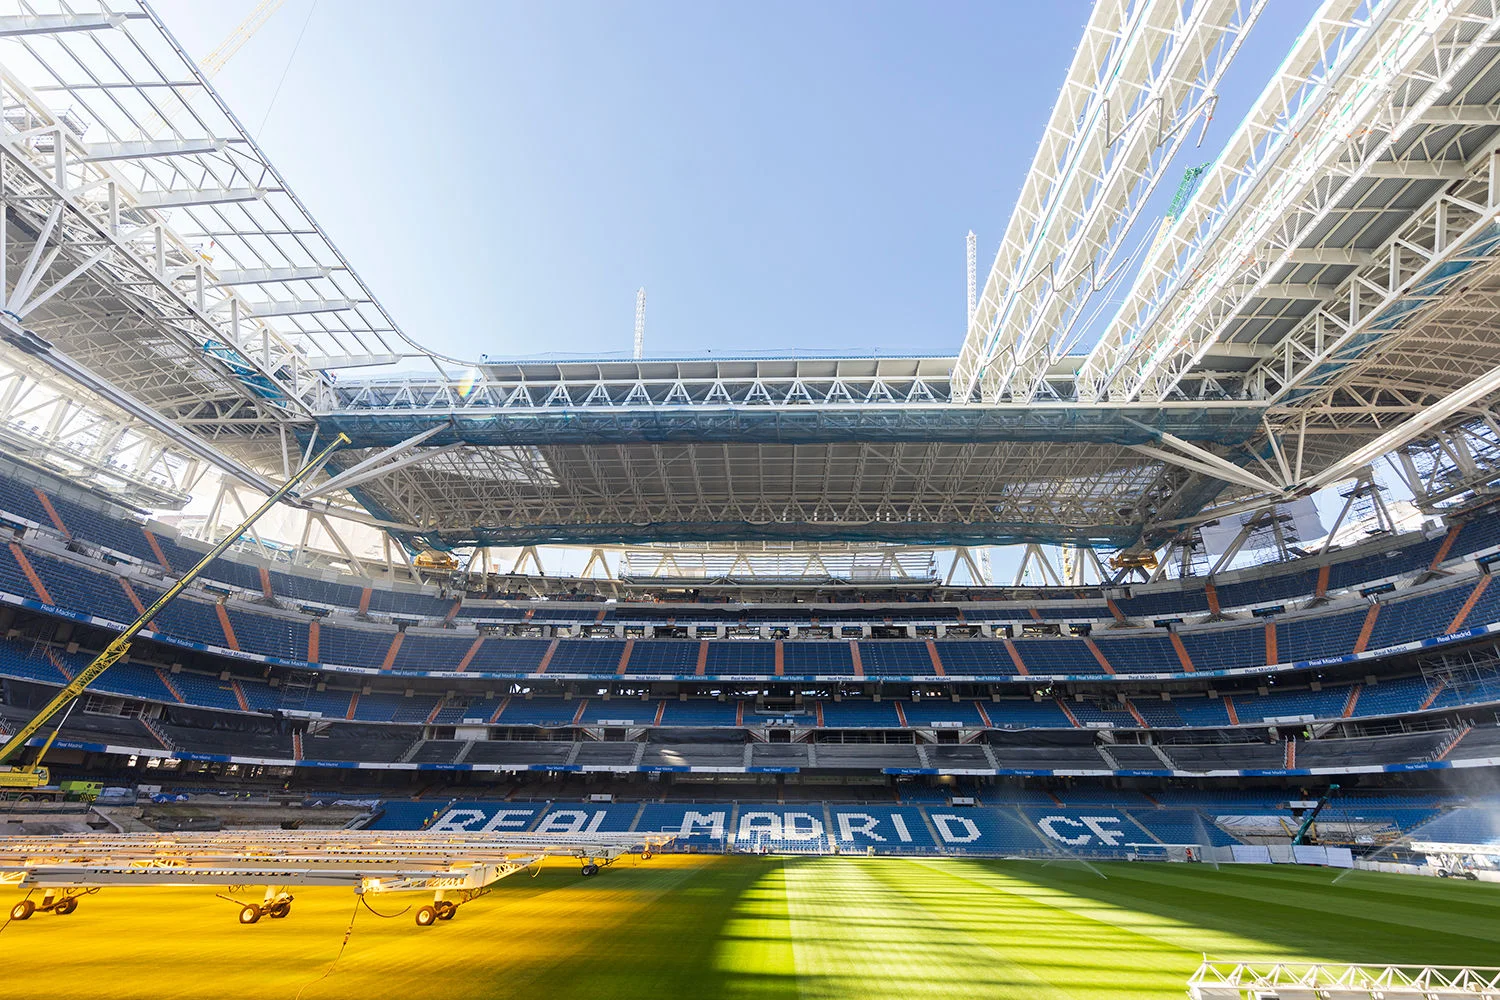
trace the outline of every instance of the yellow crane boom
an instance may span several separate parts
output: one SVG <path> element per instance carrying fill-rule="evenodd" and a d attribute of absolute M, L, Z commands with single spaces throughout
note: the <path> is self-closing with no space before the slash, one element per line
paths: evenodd
<path fill-rule="evenodd" d="M 11 736 L 0 750 L 0 766 L 19 752 L 33 735 L 60 711 L 69 705 L 102 673 L 125 656 L 135 635 L 178 595 L 215 559 L 219 557 L 247 531 L 275 504 L 287 496 L 297 484 L 321 466 L 335 449 L 350 440 L 340 433 L 336 439 L 302 467 L 243 521 L 235 530 L 224 538 L 153 603 L 82 670 L 32 719 Z M 56 736 L 55 729 L 30 768 L 0 767 L 0 787 L 36 787 L 47 782 L 48 772 L 39 765 Z"/>

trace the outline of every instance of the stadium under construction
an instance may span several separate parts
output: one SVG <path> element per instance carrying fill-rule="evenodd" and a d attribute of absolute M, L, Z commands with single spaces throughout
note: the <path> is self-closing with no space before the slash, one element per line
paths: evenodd
<path fill-rule="evenodd" d="M 1324 0 L 1218 149 L 1194 150 L 1269 0 L 1096 0 L 989 271 L 970 239 L 968 320 L 941 356 L 640 356 L 630 357 L 446 358 L 405 333 L 210 81 L 234 46 L 198 63 L 145 0 L 0 0 L 0 863 L 9 947 L 37 959 L 6 971 L 8 995 L 143 996 L 603 996 L 1379 998 L 1500 996 L 1500 585 L 1500 90 L 1500 0 Z M 163 932 L 156 959 L 137 951 L 143 920 Z M 260 3 L 236 45 L 281 5 Z"/>

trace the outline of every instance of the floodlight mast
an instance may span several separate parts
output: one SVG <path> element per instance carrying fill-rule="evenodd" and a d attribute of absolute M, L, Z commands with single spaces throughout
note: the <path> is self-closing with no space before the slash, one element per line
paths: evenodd
<path fill-rule="evenodd" d="M 632 359 L 639 360 L 643 358 L 645 326 L 646 291 L 643 286 L 637 292 L 634 328 L 633 349 Z"/>
<path fill-rule="evenodd" d="M 234 531 L 227 535 L 99 653 L 91 663 L 58 692 L 56 696 L 0 748 L 0 765 L 23 748 L 27 740 L 61 710 L 83 693 L 90 683 L 127 654 L 132 640 L 166 605 L 183 591 L 212 561 L 220 556 L 259 520 L 270 508 L 290 494 L 294 487 L 322 466 L 335 449 L 349 442 L 349 438 L 341 433 L 330 444 L 304 465 L 245 519 Z M 0 786 L 13 783 L 4 779 L 33 774 L 45 780 L 45 772 L 39 764 L 56 735 L 54 731 L 30 769 L 0 771 Z"/>

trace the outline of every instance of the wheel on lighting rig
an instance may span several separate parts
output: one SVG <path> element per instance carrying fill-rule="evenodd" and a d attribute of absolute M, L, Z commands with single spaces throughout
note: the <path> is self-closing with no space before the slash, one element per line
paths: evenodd
<path fill-rule="evenodd" d="M 78 905 L 77 900 L 71 897 L 66 897 L 57 901 L 54 905 L 53 910 L 54 914 L 61 916 L 70 914 L 76 910 Z"/>
<path fill-rule="evenodd" d="M 253 904 L 246 904 L 240 909 L 238 920 L 241 925 L 248 925 L 257 923 L 260 919 L 262 915 L 262 909 L 259 905 Z"/>
<path fill-rule="evenodd" d="M 434 902 L 437 919 L 446 921 L 453 919 L 456 914 L 457 905 L 445 900 Z"/>
<path fill-rule="evenodd" d="M 28 899 L 16 903 L 11 909 L 9 918 L 13 921 L 23 921 L 29 919 L 31 915 L 35 912 L 36 904 Z"/>
<path fill-rule="evenodd" d="M 591 861 L 584 864 L 581 869 L 581 875 L 584 877 L 589 877 L 598 873 L 599 869 L 599 865 Z"/>
<path fill-rule="evenodd" d="M 418 926 L 423 927 L 431 926 L 435 922 L 438 917 L 438 913 L 435 907 L 430 905 L 419 908 L 416 912 L 415 917 L 415 921 Z"/>

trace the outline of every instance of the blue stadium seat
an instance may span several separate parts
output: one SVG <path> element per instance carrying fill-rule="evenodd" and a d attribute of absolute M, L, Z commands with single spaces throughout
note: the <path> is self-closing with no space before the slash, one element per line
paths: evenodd
<path fill-rule="evenodd" d="M 781 646 L 781 655 L 786 676 L 853 676 L 853 659 L 847 642 L 783 642 Z M 709 670 L 714 662 L 714 655 L 709 651 Z"/>
<path fill-rule="evenodd" d="M 715 699 L 693 698 L 686 701 L 667 700 L 661 722 L 662 727 L 733 727 L 736 723 L 739 704 L 733 701 L 719 702 Z"/>
<path fill-rule="evenodd" d="M 828 728 L 897 728 L 901 725 L 894 701 L 873 702 L 861 699 L 836 702 L 830 700 L 822 703 L 823 725 Z"/>
<path fill-rule="evenodd" d="M 627 675 L 644 674 L 670 676 L 689 676 L 695 673 L 700 647 L 700 642 L 683 640 L 635 640 L 627 668 Z"/>
<path fill-rule="evenodd" d="M 490 672 L 509 675 L 524 675 L 536 673 L 553 640 L 522 638 L 507 638 L 490 636 L 485 639 L 467 669 L 474 673 Z"/>
<path fill-rule="evenodd" d="M 871 642 L 863 641 L 858 644 L 863 671 L 866 677 L 895 676 L 934 676 L 935 670 L 925 642 L 893 641 Z"/>
<path fill-rule="evenodd" d="M 1183 631 L 1179 637 L 1197 669 L 1225 669 L 1266 665 L 1265 629 L 1262 623 L 1247 626 Z"/>
<path fill-rule="evenodd" d="M 319 663 L 380 668 L 396 633 L 396 629 L 375 627 L 352 627 L 337 625 L 325 621 L 320 623 Z"/>
<path fill-rule="evenodd" d="M 1013 640 L 1023 662 L 1031 675 L 1063 675 L 1104 674 L 1103 670 L 1081 638 L 1023 638 Z"/>
<path fill-rule="evenodd" d="M 611 676 L 616 674 L 625 649 L 625 642 L 619 640 L 599 639 L 561 639 L 549 663 L 548 672 L 554 674 L 580 674 L 600 676 Z"/>
<path fill-rule="evenodd" d="M 935 645 L 946 674 L 950 676 L 979 677 L 1011 677 L 1017 674 L 1014 664 L 1003 642 L 985 639 L 964 640 L 936 640 Z"/>

